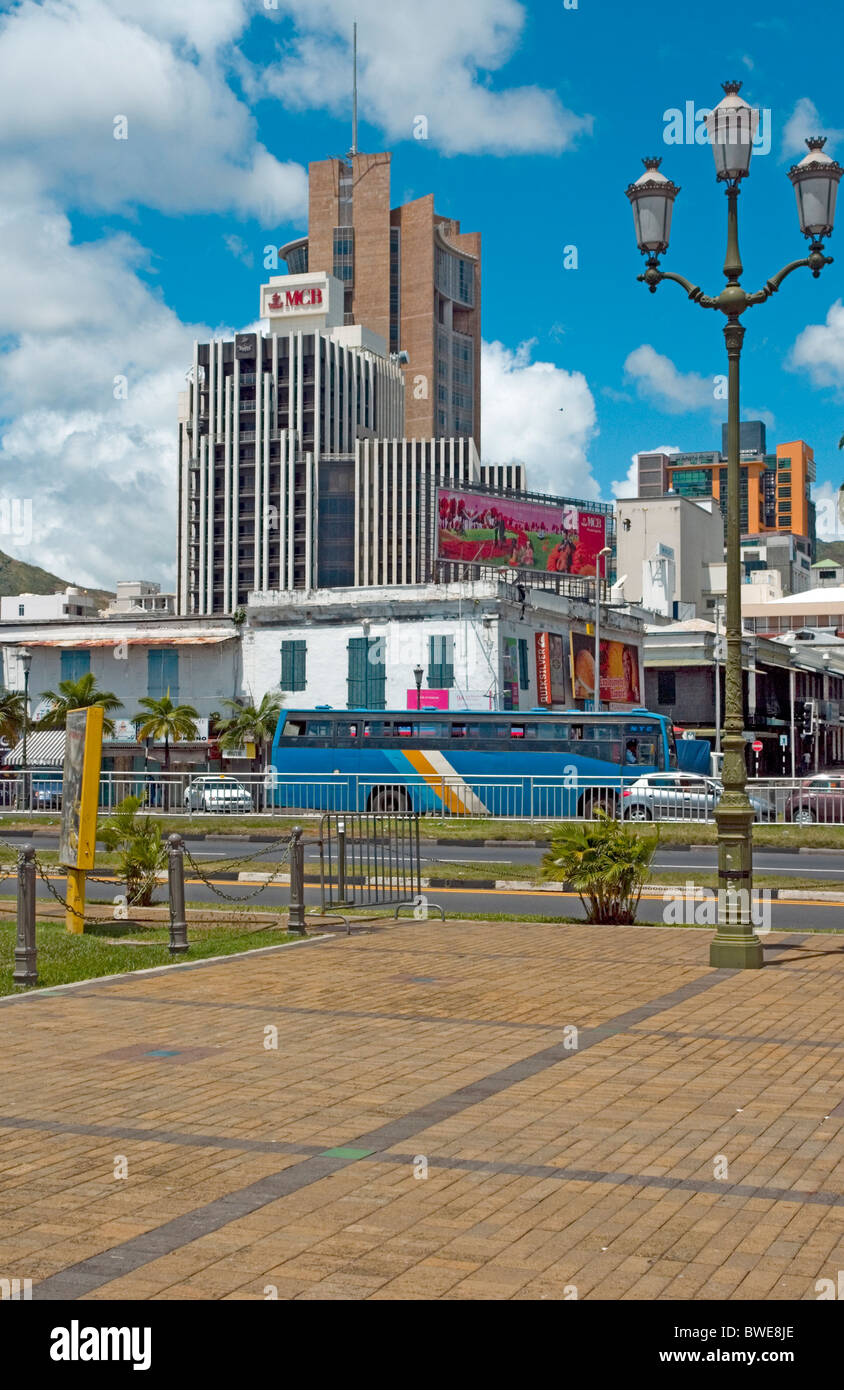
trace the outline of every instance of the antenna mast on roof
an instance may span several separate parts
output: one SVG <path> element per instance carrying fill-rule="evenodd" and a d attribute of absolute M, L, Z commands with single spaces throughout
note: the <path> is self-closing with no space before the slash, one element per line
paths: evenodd
<path fill-rule="evenodd" d="M 357 146 L 357 26 L 356 21 L 353 24 L 353 101 L 352 124 L 352 144 L 349 152 L 349 156 L 354 156 L 358 153 Z"/>

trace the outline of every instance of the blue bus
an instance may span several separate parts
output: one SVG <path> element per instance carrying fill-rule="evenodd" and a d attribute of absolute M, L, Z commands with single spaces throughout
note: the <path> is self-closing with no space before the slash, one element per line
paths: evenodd
<path fill-rule="evenodd" d="M 622 712 L 546 711 L 376 710 L 319 708 L 282 710 L 272 746 L 268 798 L 273 806 L 315 810 L 557 818 L 591 814 L 599 807 L 615 815 L 623 781 L 650 773 L 677 769 L 677 754 L 671 720 L 640 708 Z"/>

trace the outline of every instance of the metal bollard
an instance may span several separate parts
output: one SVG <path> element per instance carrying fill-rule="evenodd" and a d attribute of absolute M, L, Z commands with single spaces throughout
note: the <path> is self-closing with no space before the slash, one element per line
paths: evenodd
<path fill-rule="evenodd" d="M 19 852 L 18 861 L 17 930 L 14 960 L 13 983 L 21 986 L 37 984 L 37 954 L 35 929 L 36 879 L 35 850 L 33 844 L 25 844 Z"/>
<path fill-rule="evenodd" d="M 184 876 L 184 842 L 181 836 L 175 833 L 168 836 L 168 877 L 170 924 L 170 934 L 169 949 L 171 954 L 184 953 L 189 949 L 185 911 Z"/>
<path fill-rule="evenodd" d="M 346 899 L 346 827 L 345 820 L 338 818 L 337 824 L 338 862 L 337 876 L 338 880 L 338 900 L 343 903 Z"/>
<path fill-rule="evenodd" d="M 291 832 L 290 851 L 290 898 L 288 922 L 288 931 L 302 934 L 306 934 L 304 895 L 304 848 L 302 840 L 303 832 L 301 826 L 295 826 Z"/>

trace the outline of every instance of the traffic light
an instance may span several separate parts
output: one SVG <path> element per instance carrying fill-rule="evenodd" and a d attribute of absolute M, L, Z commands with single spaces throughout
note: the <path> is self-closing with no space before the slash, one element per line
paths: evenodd
<path fill-rule="evenodd" d="M 811 737 L 814 731 L 815 721 L 815 700 L 808 700 L 803 703 L 802 722 L 802 731 L 803 737 Z"/>

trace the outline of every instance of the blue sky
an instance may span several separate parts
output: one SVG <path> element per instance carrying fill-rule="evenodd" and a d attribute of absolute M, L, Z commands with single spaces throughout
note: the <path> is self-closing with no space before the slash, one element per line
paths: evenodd
<path fill-rule="evenodd" d="M 484 458 L 526 460 L 532 486 L 609 499 L 638 449 L 719 447 L 723 403 L 713 399 L 713 378 L 725 370 L 721 316 L 692 306 L 677 285 L 650 295 L 635 279 L 642 267 L 624 188 L 641 172 L 642 155 L 661 154 L 664 172 L 680 184 L 667 267 L 717 293 L 725 241 L 725 203 L 708 146 L 665 143 L 665 111 L 715 105 L 723 78 L 741 78 L 748 101 L 770 112 L 771 149 L 756 153 L 739 201 L 744 283 L 753 288 L 805 250 L 786 169 L 801 156 L 803 135 L 826 132 L 830 152 L 844 157 L 840 8 L 816 5 L 810 30 L 804 12 L 777 0 L 764 8 L 739 0 L 724 14 L 678 6 L 661 20 L 629 3 L 495 0 L 397 0 L 387 11 L 378 0 L 359 0 L 360 149 L 391 149 L 393 203 L 434 191 L 438 210 L 483 233 Z M 0 16 L 0 407 L 3 496 L 32 498 L 32 535 L 7 525 L 0 548 L 82 582 L 112 583 L 123 576 L 174 582 L 176 401 L 195 337 L 241 327 L 255 320 L 265 245 L 283 242 L 306 227 L 304 172 L 309 161 L 345 153 L 350 141 L 350 6 L 346 0 L 186 0 L 25 2 Z M 817 281 L 798 271 L 766 305 L 747 313 L 742 392 L 744 418 L 766 418 L 769 443 L 804 436 L 816 451 L 822 523 L 843 474 L 837 440 L 844 431 L 844 219 L 828 250 L 838 258 Z M 126 115 L 128 139 L 113 140 L 112 122 Z M 417 115 L 428 119 L 428 139 L 412 138 Z M 577 268 L 564 268 L 569 247 L 576 247 Z"/>

